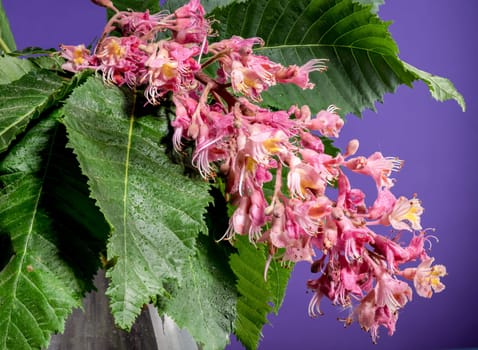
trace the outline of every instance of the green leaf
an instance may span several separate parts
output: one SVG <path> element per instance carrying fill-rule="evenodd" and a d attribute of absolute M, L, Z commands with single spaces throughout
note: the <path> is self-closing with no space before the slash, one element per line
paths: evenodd
<path fill-rule="evenodd" d="M 435 76 L 431 74 L 421 70 L 409 64 L 404 62 L 405 67 L 411 72 L 414 73 L 417 78 L 427 84 L 432 95 L 436 100 L 440 101 L 444 101 L 454 99 L 459 105 L 464 113 L 466 109 L 466 105 L 463 97 L 455 88 L 451 81 L 443 77 Z"/>
<path fill-rule="evenodd" d="M 324 146 L 324 153 L 330 155 L 334 157 L 338 155 L 337 154 L 341 152 L 341 150 L 334 145 L 334 140 L 330 138 L 324 136 L 320 136 L 320 138 Z"/>
<path fill-rule="evenodd" d="M 71 149 L 66 148 L 67 140 L 65 126 L 59 125 L 56 135 L 55 147 L 52 153 L 45 184 L 45 201 L 48 212 L 55 220 L 51 223 L 57 232 L 68 232 L 69 234 L 59 235 L 58 244 L 62 257 L 72 268 L 75 274 L 85 285 L 88 290 L 93 288 L 93 277 L 100 266 L 100 254 L 105 253 L 107 240 L 110 229 L 99 209 L 95 205 L 94 200 L 89 197 L 90 193 L 87 184 L 87 178 L 82 174 L 77 160 Z M 61 114 L 61 110 L 56 110 L 57 114 Z M 55 118 L 60 118 L 56 114 Z"/>
<path fill-rule="evenodd" d="M 228 255 L 221 247 L 207 236 L 200 235 L 197 242 L 197 252 L 195 256 L 190 256 L 183 269 L 183 278 L 188 282 L 177 288 L 173 288 L 170 299 L 162 301 L 165 306 L 159 310 L 169 315 L 182 328 L 186 328 L 196 342 L 202 344 L 201 349 L 224 349 L 229 342 L 229 336 L 232 332 L 232 327 L 235 317 L 235 311 L 237 296 L 234 281 L 234 276 L 227 263 Z"/>
<path fill-rule="evenodd" d="M 272 261 L 268 272 L 267 281 L 271 294 L 271 303 L 274 314 L 278 315 L 279 311 L 282 306 L 285 296 L 287 287 L 294 265 L 289 262 L 287 266 L 283 266 L 280 262 Z"/>
<path fill-rule="evenodd" d="M 16 46 L 13 35 L 10 28 L 9 22 L 2 4 L 2 0 L 0 0 L 0 54 L 2 51 L 7 53 L 15 50 Z"/>
<path fill-rule="evenodd" d="M 0 232 L 9 236 L 14 253 L 7 264 L 0 272 L 0 349 L 19 349 L 24 350 L 45 348 L 48 344 L 51 334 L 63 331 L 64 323 L 72 308 L 80 306 L 85 286 L 84 281 L 75 278 L 75 273 L 60 256 L 58 245 L 62 237 L 71 236 L 68 228 L 61 232 L 55 231 L 46 196 L 47 189 L 51 186 L 49 174 L 56 149 L 58 124 L 53 117 L 41 121 L 26 133 L 22 140 L 18 142 L 0 164 Z"/>
<path fill-rule="evenodd" d="M 16 136 L 25 130 L 30 121 L 52 105 L 64 95 L 65 81 L 55 74 L 45 71 L 32 71 L 8 85 L 0 85 L 0 152 L 4 152 Z"/>
<path fill-rule="evenodd" d="M 201 180 L 195 180 L 182 175 L 182 167 L 171 163 L 165 154 L 165 147 L 160 143 L 167 130 L 166 117 L 137 117 L 131 112 L 134 108 L 134 100 L 126 97 L 119 88 L 105 85 L 98 78 L 91 78 L 73 92 L 65 106 L 65 123 L 68 132 L 70 145 L 77 156 L 83 172 L 87 176 L 92 196 L 112 228 L 112 233 L 108 245 L 108 259 L 117 259 L 117 263 L 107 274 L 111 281 L 108 291 L 113 314 L 118 325 L 123 328 L 129 328 L 140 311 L 142 305 L 149 302 L 150 298 L 164 292 L 163 284 L 169 280 L 181 281 L 183 266 L 195 252 L 195 241 L 199 231 L 208 232 L 202 217 L 209 201 L 208 184 Z"/>
<path fill-rule="evenodd" d="M 22 61 L 30 65 L 42 69 L 65 72 L 61 67 L 66 61 L 55 49 L 47 49 L 36 47 L 28 47 L 23 49 L 12 52 L 8 55 L 13 57 L 24 58 Z"/>
<path fill-rule="evenodd" d="M 238 252 L 230 256 L 230 265 L 237 278 L 236 286 L 240 295 L 237 304 L 237 318 L 234 332 L 243 345 L 248 349 L 256 349 L 262 334 L 262 326 L 267 323 L 267 314 L 273 311 L 277 314 L 284 298 L 288 280 L 290 276 L 291 270 L 283 267 L 274 259 L 271 263 L 268 271 L 267 280 L 264 280 L 264 270 L 267 257 L 267 253 L 264 245 L 259 245 L 256 247 L 249 242 L 247 237 L 241 235 L 234 244 Z"/>
<path fill-rule="evenodd" d="M 385 0 L 352 0 L 355 2 L 360 3 L 364 5 L 371 5 L 371 10 L 373 13 L 377 13 L 381 5 L 384 4 Z"/>
<path fill-rule="evenodd" d="M 132 9 L 132 10 L 141 12 L 145 11 L 149 8 L 150 13 L 155 13 L 160 11 L 159 2 L 158 0 L 113 0 L 114 5 L 121 11 Z"/>
<path fill-rule="evenodd" d="M 209 13 L 215 9 L 215 8 L 224 7 L 233 3 L 239 3 L 247 1 L 245 0 L 202 0 L 201 3 L 207 13 Z M 188 3 L 190 0 L 167 0 L 164 7 L 171 12 L 173 12 L 178 8 Z"/>
<path fill-rule="evenodd" d="M 30 61 L 36 66 L 41 69 L 44 69 L 54 71 L 65 72 L 62 68 L 62 66 L 65 61 L 63 58 L 57 55 L 42 55 L 36 57 L 30 58 Z M 87 71 L 82 71 L 82 73 L 86 72 Z M 79 74 L 81 73 L 76 73 Z"/>
<path fill-rule="evenodd" d="M 263 94 L 265 104 L 278 108 L 287 110 L 291 104 L 306 104 L 317 111 L 331 104 L 337 105 L 343 114 L 352 113 L 359 115 L 366 108 L 375 109 L 375 101 L 382 101 L 385 93 L 395 91 L 400 84 L 410 85 L 415 80 L 421 78 L 406 68 L 397 55 L 398 49 L 388 30 L 389 23 L 382 21 L 366 6 L 346 0 L 251 0 L 242 4 L 233 4 L 225 8 L 214 11 L 213 15 L 218 21 L 219 39 L 236 35 L 244 37 L 262 37 L 265 41 L 265 46 L 255 49 L 258 54 L 269 56 L 272 60 L 287 65 L 301 65 L 312 59 L 320 58 L 328 59 L 328 70 L 324 73 L 311 72 L 311 81 L 316 84 L 316 89 L 306 91 L 291 85 L 277 85 Z"/>
<path fill-rule="evenodd" d="M 12 82 L 20 78 L 26 74 L 34 68 L 34 66 L 31 62 L 27 60 L 9 56 L 0 56 L 0 85 L 7 84 Z"/>

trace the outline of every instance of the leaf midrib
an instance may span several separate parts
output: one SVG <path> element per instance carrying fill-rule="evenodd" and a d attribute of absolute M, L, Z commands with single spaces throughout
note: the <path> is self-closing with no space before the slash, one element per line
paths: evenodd
<path fill-rule="evenodd" d="M 300 48 L 300 49 L 328 47 L 336 49 L 339 48 L 345 49 L 360 50 L 368 53 L 372 53 L 377 54 L 383 56 L 388 56 L 393 57 L 393 55 L 388 55 L 383 53 L 383 51 L 378 51 L 371 49 L 369 49 L 362 47 L 352 45 L 334 44 L 325 44 L 320 43 L 316 44 L 287 44 L 283 45 L 265 46 L 259 48 L 255 48 L 254 51 L 278 50 L 291 49 L 295 49 Z"/>
<path fill-rule="evenodd" d="M 133 128 L 135 120 L 134 113 L 135 99 L 135 95 L 133 95 L 132 111 L 129 117 L 129 126 L 128 130 L 126 151 L 125 158 L 124 174 L 123 201 L 123 264 L 123 275 L 126 276 L 127 274 L 127 269 L 128 265 L 127 260 L 128 255 L 127 252 L 127 209 L 128 211 L 127 203 L 129 187 L 129 173 L 130 161 L 131 149 L 133 133 Z M 123 310 L 127 310 L 127 300 L 124 296 L 123 301 Z M 124 290 L 127 290 L 128 279 L 126 277 L 124 280 Z M 123 319 L 123 324 L 127 322 Z M 124 318 L 126 313 L 123 313 Z"/>

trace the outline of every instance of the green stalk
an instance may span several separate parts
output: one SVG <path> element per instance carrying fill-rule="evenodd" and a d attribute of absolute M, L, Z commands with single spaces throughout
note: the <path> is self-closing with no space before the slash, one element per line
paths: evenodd
<path fill-rule="evenodd" d="M 4 51 L 6 53 L 11 53 L 11 50 L 10 49 L 2 38 L 0 36 L 0 50 Z"/>

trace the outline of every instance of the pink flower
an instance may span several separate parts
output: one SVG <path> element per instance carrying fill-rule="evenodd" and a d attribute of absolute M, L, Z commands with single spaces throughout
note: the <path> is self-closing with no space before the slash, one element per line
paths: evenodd
<path fill-rule="evenodd" d="M 397 200 L 391 191 L 387 188 L 384 188 L 378 191 L 377 197 L 372 206 L 368 209 L 367 219 L 375 221 L 369 222 L 369 225 L 375 224 L 390 225 L 389 216 L 392 211 Z"/>
<path fill-rule="evenodd" d="M 386 327 L 389 331 L 389 335 L 393 335 L 398 317 L 398 313 L 394 313 L 386 307 L 378 306 L 375 301 L 376 299 L 376 293 L 373 289 L 366 297 L 362 299 L 358 307 L 354 310 L 353 314 L 357 319 L 360 325 L 365 331 L 370 332 L 373 343 L 376 344 L 378 337 L 378 330 L 380 326 Z"/>
<path fill-rule="evenodd" d="M 336 157 L 335 158 L 327 154 L 319 152 L 306 148 L 304 149 L 300 149 L 299 152 L 302 157 L 303 163 L 308 165 L 312 167 L 319 177 L 324 183 L 323 186 L 330 184 L 339 177 L 340 173 L 339 167 L 341 160 L 340 156 Z"/>
<path fill-rule="evenodd" d="M 100 46 L 98 47 L 96 56 L 100 62 L 98 69 L 103 72 L 103 76 L 106 81 L 112 82 L 118 85 L 126 84 L 133 86 L 137 84 L 141 78 L 141 75 L 145 73 L 144 64 L 148 57 L 144 51 L 139 49 L 141 43 L 137 37 L 130 36 L 121 38 L 113 37 L 108 37 L 102 41 Z"/>
<path fill-rule="evenodd" d="M 388 218 L 392 227 L 398 230 L 406 230 L 410 231 L 415 230 L 421 230 L 420 217 L 423 212 L 423 208 L 420 202 L 417 198 L 408 199 L 402 196 L 398 198 L 394 205 L 393 209 Z M 411 224 L 404 223 L 405 220 Z"/>
<path fill-rule="evenodd" d="M 319 131 L 323 136 L 332 137 L 338 137 L 340 131 L 344 124 L 343 119 L 339 115 L 335 113 L 338 109 L 335 105 L 331 105 L 325 110 L 320 111 L 306 126 L 308 129 Z"/>
<path fill-rule="evenodd" d="M 383 188 L 389 188 L 393 186 L 393 181 L 389 177 L 392 171 L 398 171 L 401 167 L 403 162 L 397 158 L 387 157 L 386 158 L 379 152 L 374 152 L 369 158 L 361 157 L 352 158 L 345 163 L 345 166 L 351 170 L 358 173 L 370 176 L 375 180 L 376 185 L 379 190 Z"/>
<path fill-rule="evenodd" d="M 320 138 L 317 137 L 308 132 L 304 132 L 300 134 L 301 144 L 303 148 L 307 149 L 312 150 L 320 154 L 324 152 L 324 145 Z"/>
<path fill-rule="evenodd" d="M 380 326 L 385 326 L 389 331 L 390 336 L 394 333 L 396 323 L 398 319 L 398 312 L 412 297 L 412 292 L 408 284 L 392 277 L 381 264 L 375 262 L 371 259 L 367 257 L 367 261 L 377 280 L 375 287 L 363 298 L 353 312 L 353 316 L 357 319 L 360 325 L 365 331 L 369 331 L 372 337 L 373 342 L 376 343 L 378 336 L 378 330 Z"/>
<path fill-rule="evenodd" d="M 299 158 L 294 156 L 288 165 L 290 169 L 287 178 L 287 185 L 292 198 L 298 197 L 304 199 L 309 198 L 314 194 L 319 195 L 324 193 L 326 184 L 320 177 L 320 174 L 311 165 L 301 162 Z"/>
<path fill-rule="evenodd" d="M 333 300 L 336 293 L 336 286 L 339 279 L 340 273 L 337 267 L 329 262 L 326 268 L 326 273 L 323 273 L 319 278 L 315 279 L 309 279 L 307 282 L 307 288 L 314 291 L 314 294 L 309 303 L 308 309 L 308 313 L 310 317 L 316 317 L 323 314 L 320 308 L 320 304 L 323 297 L 325 296 L 331 300 Z"/>
<path fill-rule="evenodd" d="M 381 307 L 385 306 L 389 309 L 391 313 L 394 313 L 403 307 L 407 302 L 407 301 L 412 299 L 412 290 L 406 282 L 396 279 L 392 277 L 387 273 L 383 273 L 382 275 L 376 276 L 377 280 L 377 284 L 375 288 L 376 296 L 376 304 Z"/>
<path fill-rule="evenodd" d="M 268 57 L 253 54 L 252 47 L 257 44 L 263 45 L 262 39 L 256 38 L 251 38 L 245 39 L 234 35 L 232 38 L 223 40 L 217 43 L 211 44 L 209 50 L 216 55 L 221 65 L 218 74 L 222 78 L 220 82 L 225 83 L 230 76 L 233 89 L 235 92 L 239 92 L 255 101 L 261 101 L 260 94 L 264 91 L 278 83 L 292 83 L 304 89 L 309 89 L 315 85 L 309 82 L 309 73 L 313 71 L 322 71 L 327 68 L 323 65 L 324 60 L 311 60 L 301 67 L 295 65 L 286 67 L 271 61 Z"/>
<path fill-rule="evenodd" d="M 256 241 L 262 236 L 262 227 L 266 222 L 265 211 L 267 204 L 263 196 L 262 191 L 254 190 L 251 196 L 236 196 L 235 202 L 239 204 L 231 217 L 229 224 L 229 227 L 225 235 L 228 239 L 233 237 L 235 233 L 242 235 L 248 234 L 251 243 Z"/>
<path fill-rule="evenodd" d="M 183 93 L 187 92 L 196 87 L 196 82 L 193 74 L 201 68 L 192 57 L 198 54 L 198 48 L 188 48 L 173 42 L 165 41 L 161 41 L 153 46 L 153 51 L 144 64 L 146 68 L 147 72 L 142 79 L 143 82 L 148 81 L 148 86 L 145 92 L 149 102 L 157 105 L 159 96 L 160 98 L 169 91 Z"/>
<path fill-rule="evenodd" d="M 256 55 L 252 54 L 252 45 L 264 43 L 256 38 L 245 39 L 235 36 L 230 39 L 224 40 L 218 43 L 211 45 L 210 50 L 218 55 L 218 60 L 220 64 L 220 76 L 224 78 L 220 81 L 225 83 L 228 78 L 230 78 L 233 90 L 255 101 L 261 101 L 260 94 L 271 86 L 276 85 L 275 72 L 281 68 L 281 65 L 270 61 L 268 57 Z"/>
<path fill-rule="evenodd" d="M 392 271 L 396 271 L 398 268 L 398 264 L 404 263 L 414 259 L 407 250 L 407 249 L 396 242 L 380 235 L 374 235 L 374 241 L 372 245 L 375 249 L 375 252 L 385 257 L 388 265 L 388 268 Z"/>
<path fill-rule="evenodd" d="M 286 261 L 290 261 L 295 263 L 301 261 L 306 261 L 312 264 L 315 253 L 310 244 L 311 237 L 301 237 L 301 238 L 293 240 L 285 247 L 284 260 Z"/>
<path fill-rule="evenodd" d="M 96 63 L 94 57 L 90 55 L 90 51 L 83 45 L 74 46 L 70 45 L 61 45 L 62 56 L 68 61 L 62 65 L 62 68 L 68 71 L 77 72 L 84 69 L 91 68 L 96 68 Z"/>
<path fill-rule="evenodd" d="M 366 331 L 368 331 L 373 328 L 376 324 L 376 320 L 377 306 L 375 300 L 375 290 L 372 290 L 362 299 L 357 307 L 354 312 L 354 313 L 357 318 L 358 322 L 362 328 Z"/>
<path fill-rule="evenodd" d="M 151 36 L 155 30 L 164 28 L 167 22 L 161 22 L 166 19 L 168 15 L 165 11 L 155 14 L 151 15 L 147 9 L 145 12 L 122 12 L 117 15 L 115 19 L 115 23 L 120 27 L 123 34 L 125 36 L 133 35 L 138 37 Z"/>
<path fill-rule="evenodd" d="M 198 104 L 197 100 L 187 95 L 174 95 L 173 100 L 175 107 L 175 111 L 176 117 L 171 123 L 174 128 L 173 145 L 176 151 L 180 151 L 182 147 L 182 143 L 181 138 L 188 136 L 188 131 L 192 121 L 191 117 L 197 108 Z"/>
<path fill-rule="evenodd" d="M 210 29 L 208 21 L 204 18 L 205 12 L 199 0 L 190 0 L 187 4 L 177 9 L 174 13 L 176 18 L 173 25 L 168 26 L 173 32 L 173 38 L 177 43 L 184 44 L 202 44 L 206 39 Z"/>
<path fill-rule="evenodd" d="M 248 230 L 250 226 L 250 220 L 248 215 L 248 211 L 250 204 L 250 199 L 247 197 L 237 197 L 238 205 L 236 209 L 231 217 L 229 221 L 229 227 L 225 235 L 226 239 L 229 239 L 233 237 L 235 233 L 241 234 L 245 234 Z"/>
<path fill-rule="evenodd" d="M 328 68 L 325 65 L 326 60 L 320 59 L 314 59 L 309 61 L 301 67 L 294 65 L 288 67 L 284 67 L 275 74 L 278 83 L 291 83 L 296 85 L 303 89 L 312 89 L 315 85 L 309 81 L 309 74 L 314 71 L 323 72 Z"/>
<path fill-rule="evenodd" d="M 432 298 L 433 292 L 438 293 L 445 289 L 445 285 L 440 281 L 440 277 L 444 277 L 447 274 L 445 265 L 437 265 L 431 266 L 435 258 L 429 257 L 424 260 L 419 264 L 417 268 L 408 268 L 403 271 L 402 274 L 405 278 L 413 279 L 414 286 L 416 290 L 418 295 L 427 298 Z"/>
<path fill-rule="evenodd" d="M 252 49 L 254 45 L 263 45 L 264 41 L 260 38 L 255 37 L 251 38 L 243 38 L 239 36 L 233 36 L 228 39 L 224 39 L 216 43 L 212 43 L 209 47 L 209 51 L 214 54 L 219 55 L 219 61 L 223 70 L 229 74 L 232 68 L 232 62 L 234 61 L 245 62 L 249 56 L 253 53 Z"/>
<path fill-rule="evenodd" d="M 335 208 L 335 212 L 333 212 L 333 216 L 335 216 L 337 225 L 340 230 L 339 236 L 343 246 L 344 255 L 348 263 L 352 262 L 363 257 L 366 244 L 373 242 L 373 238 L 368 229 L 360 225 L 360 221 L 358 224 L 353 222 L 350 218 L 340 213 L 340 218 L 337 213 L 341 212 L 339 208 Z"/>
<path fill-rule="evenodd" d="M 279 202 L 274 203 L 271 220 L 271 225 L 270 230 L 266 233 L 265 238 L 269 238 L 270 241 L 274 247 L 281 248 L 287 247 L 290 239 L 285 228 L 286 217 L 285 214 L 285 208 L 283 204 Z"/>
<path fill-rule="evenodd" d="M 260 95 L 263 91 L 267 89 L 267 85 L 262 81 L 256 71 L 250 69 L 245 67 L 238 61 L 233 61 L 232 68 L 230 74 L 231 80 L 231 84 L 234 91 L 242 94 L 250 98 L 255 101 L 260 101 L 261 99 Z"/>

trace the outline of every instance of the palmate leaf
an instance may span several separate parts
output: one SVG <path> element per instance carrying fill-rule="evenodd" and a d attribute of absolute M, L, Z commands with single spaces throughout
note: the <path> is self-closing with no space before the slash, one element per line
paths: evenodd
<path fill-rule="evenodd" d="M 265 104 L 287 110 L 291 104 L 307 104 L 314 110 L 324 109 L 331 104 L 339 106 L 342 114 L 353 113 L 359 116 L 365 108 L 374 109 L 375 101 L 381 101 L 385 93 L 395 91 L 400 84 L 410 85 L 414 80 L 423 79 L 422 75 L 408 69 L 398 57 L 398 49 L 388 30 L 389 23 L 384 22 L 371 12 L 370 6 L 366 6 L 347 0 L 251 0 L 245 3 L 233 4 L 223 9 L 214 10 L 212 14 L 218 22 L 219 39 L 236 35 L 244 37 L 262 37 L 266 44 L 261 48 L 256 48 L 257 52 L 285 65 L 301 65 L 312 59 L 319 58 L 328 59 L 326 73 L 311 73 L 311 81 L 317 85 L 315 90 L 303 90 L 291 85 L 278 85 L 263 94 Z M 448 84 L 445 97 L 454 99 L 459 94 Z"/>
<path fill-rule="evenodd" d="M 115 266 L 106 272 L 111 281 L 107 292 L 116 322 L 121 328 L 129 328 L 139 313 L 142 305 L 149 302 L 151 297 L 163 294 L 165 282 L 172 280 L 181 281 L 183 265 L 188 257 L 195 255 L 195 241 L 199 231 L 208 232 L 202 217 L 209 201 L 208 184 L 201 180 L 194 180 L 182 174 L 182 167 L 171 163 L 165 154 L 165 147 L 160 143 L 167 130 L 166 118 L 137 117 L 131 111 L 134 105 L 118 87 L 106 87 L 101 80 L 91 78 L 73 92 L 66 104 L 64 122 L 67 128 L 70 145 L 77 156 L 83 172 L 87 176 L 92 196 L 112 228 L 112 233 L 107 247 L 108 259 L 117 259 Z"/>
<path fill-rule="evenodd" d="M 230 260 L 230 265 L 237 278 L 236 286 L 240 295 L 237 304 L 237 317 L 234 332 L 243 345 L 248 349 L 256 349 L 262 334 L 262 328 L 267 322 L 266 316 L 271 312 L 278 312 L 282 304 L 291 270 L 283 267 L 278 262 L 273 260 L 270 265 L 267 276 L 267 280 L 264 280 L 264 271 L 267 257 L 266 250 L 264 245 L 258 245 L 257 248 L 249 242 L 247 237 L 242 236 L 238 238 L 234 245 L 239 251 L 235 254 L 231 255 Z"/>
<path fill-rule="evenodd" d="M 76 228 L 64 227 L 60 234 L 56 229 L 50 214 L 51 202 L 58 200 L 54 194 L 48 194 L 48 190 L 52 187 L 51 179 L 52 164 L 58 152 L 64 151 L 64 144 L 58 142 L 58 123 L 51 117 L 41 121 L 26 133 L 22 140 L 18 142 L 0 164 L 0 234 L 10 237 L 13 254 L 0 272 L 0 349 L 16 349 L 27 350 L 47 347 L 51 334 L 63 330 L 65 320 L 72 308 L 80 306 L 87 282 L 77 278 L 74 271 L 60 256 L 59 246 L 62 238 L 73 237 Z M 56 217 L 57 224 L 64 222 L 62 217 Z"/>
<path fill-rule="evenodd" d="M 186 328 L 193 337 L 197 343 L 201 344 L 201 349 L 208 350 L 216 350 L 223 349 L 229 342 L 229 336 L 232 332 L 236 313 L 236 306 L 237 296 L 232 272 L 227 264 L 228 255 L 219 245 L 204 235 L 199 235 L 197 243 L 197 252 L 195 256 L 190 256 L 183 269 L 183 277 L 186 282 L 180 287 L 172 288 L 170 297 L 162 301 L 162 306 L 159 311 L 168 315 L 177 323 L 180 328 Z"/>
<path fill-rule="evenodd" d="M 66 82 L 56 74 L 45 71 L 32 70 L 10 84 L 0 85 L 0 152 L 3 152 L 16 137 L 19 134 L 25 130 L 29 122 L 60 99 L 65 92 Z"/>

